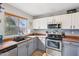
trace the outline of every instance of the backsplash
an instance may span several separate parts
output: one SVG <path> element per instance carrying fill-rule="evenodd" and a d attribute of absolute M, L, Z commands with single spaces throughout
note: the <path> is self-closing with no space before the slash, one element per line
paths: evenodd
<path fill-rule="evenodd" d="M 75 35 L 79 35 L 79 29 L 63 29 L 63 33 L 64 31 L 66 35 L 72 35 L 70 34 Z M 32 32 L 42 33 L 46 33 L 47 30 L 45 29 L 33 29 Z"/>
<path fill-rule="evenodd" d="M 32 32 L 39 33 L 46 33 L 47 30 L 45 29 L 34 29 L 30 32 L 34 33 Z"/>
<path fill-rule="evenodd" d="M 70 35 L 71 34 L 75 35 L 79 35 L 79 29 L 64 29 L 63 32 L 65 32 L 66 35 Z"/>

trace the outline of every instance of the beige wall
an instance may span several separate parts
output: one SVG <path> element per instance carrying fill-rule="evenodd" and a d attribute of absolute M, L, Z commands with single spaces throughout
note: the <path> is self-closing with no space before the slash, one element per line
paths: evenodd
<path fill-rule="evenodd" d="M 10 12 L 19 16 L 32 17 L 32 16 L 19 9 L 13 6 L 12 6 L 8 3 L 9 4 L 5 3 L 2 5 L 4 7 L 6 12 Z"/>

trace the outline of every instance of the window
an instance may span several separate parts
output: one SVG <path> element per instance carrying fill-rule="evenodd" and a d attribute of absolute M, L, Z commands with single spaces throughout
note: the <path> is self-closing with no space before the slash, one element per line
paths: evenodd
<path fill-rule="evenodd" d="M 13 16 L 6 16 L 5 19 L 5 36 L 10 35 L 17 35 L 26 33 L 27 29 L 27 25 L 25 24 L 27 24 L 27 20 L 25 19 L 18 18 Z"/>
<path fill-rule="evenodd" d="M 27 31 L 27 20 L 23 19 L 19 19 L 19 34 L 25 34 Z"/>

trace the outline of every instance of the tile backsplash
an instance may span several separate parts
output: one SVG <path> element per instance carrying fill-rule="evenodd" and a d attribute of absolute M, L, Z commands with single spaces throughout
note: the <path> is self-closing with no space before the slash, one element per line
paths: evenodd
<path fill-rule="evenodd" d="M 79 35 L 79 29 L 63 29 L 63 33 L 64 31 L 66 35 Z M 45 29 L 33 29 L 32 32 L 42 33 L 46 33 L 47 30 Z"/>
<path fill-rule="evenodd" d="M 71 34 L 75 35 L 79 35 L 79 29 L 63 29 L 63 32 L 66 32 L 64 33 L 70 35 Z"/>
<path fill-rule="evenodd" d="M 42 33 L 46 33 L 47 30 L 45 29 L 34 29 L 30 32 Z"/>

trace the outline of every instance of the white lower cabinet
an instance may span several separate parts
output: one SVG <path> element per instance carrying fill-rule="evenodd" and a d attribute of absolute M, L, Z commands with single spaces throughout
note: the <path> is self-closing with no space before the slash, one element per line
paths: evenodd
<path fill-rule="evenodd" d="M 15 48 L 11 50 L 4 53 L 0 54 L 0 56 L 17 56 L 17 48 Z"/>
<path fill-rule="evenodd" d="M 34 44 L 37 42 L 33 42 L 33 39 L 29 40 L 25 42 L 18 44 L 18 56 L 31 56 L 33 52 L 36 48 L 35 46 L 34 48 Z"/>
<path fill-rule="evenodd" d="M 38 38 L 34 37 L 36 38 L 33 38 L 33 51 L 37 50 L 38 44 Z"/>
<path fill-rule="evenodd" d="M 18 56 L 27 56 L 28 52 L 27 49 L 28 51 L 28 47 L 27 42 L 23 42 L 23 43 L 18 44 Z"/>
<path fill-rule="evenodd" d="M 38 42 L 38 49 L 42 50 L 46 50 L 45 47 L 45 37 L 39 37 Z"/>
<path fill-rule="evenodd" d="M 68 42 L 64 41 L 63 44 L 64 44 L 63 51 L 63 56 L 79 56 L 79 43 L 72 42 Z"/>
<path fill-rule="evenodd" d="M 28 56 L 31 56 L 33 51 L 33 40 L 34 39 L 28 41 Z"/>

